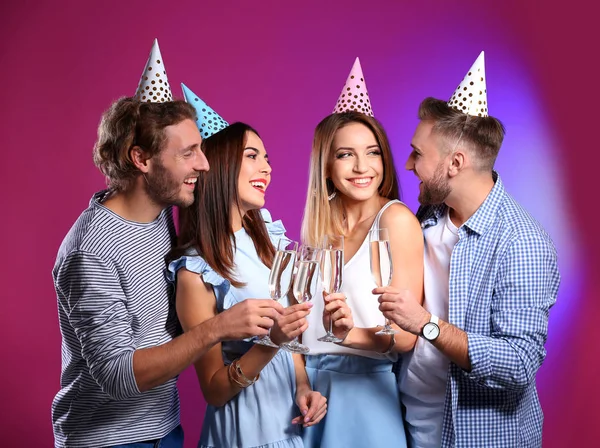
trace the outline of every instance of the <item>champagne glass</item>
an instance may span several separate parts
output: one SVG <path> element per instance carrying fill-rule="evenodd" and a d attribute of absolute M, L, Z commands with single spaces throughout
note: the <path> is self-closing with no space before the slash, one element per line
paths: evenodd
<path fill-rule="evenodd" d="M 344 257 L 344 241 L 343 236 L 334 237 L 327 234 L 324 238 L 323 247 L 321 253 L 321 259 L 320 274 L 323 290 L 327 295 L 339 292 L 343 279 Z M 327 342 L 341 342 L 342 340 L 334 335 L 332 329 L 333 323 L 330 317 L 329 325 L 326 334 L 318 339 L 318 341 Z"/>
<path fill-rule="evenodd" d="M 298 303 L 303 303 L 311 300 L 317 291 L 319 280 L 319 258 L 320 252 L 317 248 L 310 246 L 304 245 L 300 247 L 299 255 L 298 270 L 295 277 L 292 289 L 295 297 Z M 309 348 L 298 342 L 297 336 L 292 342 L 280 344 L 282 348 L 291 352 L 305 354 L 309 352 Z"/>
<path fill-rule="evenodd" d="M 386 228 L 376 228 L 369 231 L 369 241 L 370 263 L 371 273 L 374 281 L 378 287 L 383 287 L 388 286 L 391 282 L 393 271 L 393 266 L 388 231 Z M 398 332 L 392 328 L 388 319 L 386 319 L 384 328 L 376 333 L 378 335 L 391 335 Z"/>
<path fill-rule="evenodd" d="M 278 242 L 271 269 L 268 281 L 270 295 L 272 299 L 278 301 L 287 295 L 292 283 L 293 273 L 298 245 L 297 242 L 282 237 Z M 271 347 L 278 348 L 279 346 L 272 342 L 268 334 L 252 341 L 256 344 L 263 345 Z"/>

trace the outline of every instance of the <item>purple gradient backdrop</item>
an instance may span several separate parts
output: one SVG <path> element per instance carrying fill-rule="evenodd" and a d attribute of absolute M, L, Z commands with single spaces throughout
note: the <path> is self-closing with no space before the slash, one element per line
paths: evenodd
<path fill-rule="evenodd" d="M 154 38 L 158 37 L 174 96 L 181 97 L 179 82 L 184 82 L 229 121 L 245 120 L 260 131 L 275 167 L 267 204 L 274 216 L 282 218 L 292 236 L 298 236 L 307 178 L 308 156 L 314 126 L 332 110 L 355 56 L 360 56 L 375 114 L 389 132 L 406 202 L 416 211 L 417 181 L 403 170 L 420 100 L 426 96 L 449 97 L 481 50 L 486 51 L 490 112 L 504 121 L 508 132 L 497 166 L 510 191 L 546 227 L 558 246 L 563 277 L 558 303 L 552 311 L 547 359 L 537 378 L 545 414 L 544 447 L 587 445 L 594 437 L 599 414 L 594 405 L 600 397 L 600 368 L 594 334 L 600 288 L 597 275 L 599 242 L 588 195 L 594 188 L 598 155 L 587 132 L 596 128 L 585 106 L 592 103 L 598 71 L 586 58 L 597 27 L 579 0 L 556 4 L 514 1 L 409 2 L 393 1 L 356 2 L 342 1 L 181 2 L 135 1 L 77 2 L 7 1 L 0 6 L 0 61 L 3 92 L 0 177 L 2 185 L 3 308 L 0 329 L 5 348 L 2 355 L 3 447 L 51 447 L 50 403 L 59 386 L 60 342 L 55 298 L 50 273 L 60 241 L 103 181 L 90 159 L 100 114 L 114 99 L 134 92 Z M 196 446 L 205 407 L 193 371 L 188 369 L 181 377 L 182 419 L 186 433 L 186 447 Z"/>

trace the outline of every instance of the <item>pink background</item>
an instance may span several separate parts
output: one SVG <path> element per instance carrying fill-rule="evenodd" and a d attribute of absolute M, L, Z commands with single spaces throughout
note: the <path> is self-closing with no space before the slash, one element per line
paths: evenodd
<path fill-rule="evenodd" d="M 594 441 L 600 414 L 596 407 L 600 394 L 597 338 L 599 242 L 591 192 L 597 192 L 597 122 L 586 106 L 596 104 L 597 51 L 589 51 L 598 39 L 595 15 L 583 9 L 581 0 L 559 3 L 507 0 L 502 2 L 362 1 L 146 2 L 10 1 L 0 5 L 0 73 L 2 89 L 0 146 L 4 157 L 0 165 L 3 251 L 1 332 L 2 340 L 2 447 L 44 447 L 53 445 L 49 405 L 60 384 L 60 337 L 51 271 L 59 243 L 96 190 L 103 188 L 103 179 L 92 164 L 91 151 L 100 114 L 116 98 L 134 93 L 154 38 L 158 38 L 174 95 L 181 98 L 180 82 L 184 82 L 228 121 L 245 120 L 260 131 L 273 163 L 273 181 L 266 204 L 274 216 L 283 219 L 292 237 L 298 236 L 307 178 L 308 156 L 314 126 L 331 112 L 355 57 L 360 56 L 375 114 L 389 131 L 406 203 L 416 212 L 417 181 L 403 169 L 416 119 L 417 103 L 426 96 L 449 97 L 481 50 L 486 51 L 490 113 L 501 119 L 509 129 L 497 166 L 509 190 L 546 227 L 558 246 L 563 280 L 557 305 L 551 312 L 548 357 L 537 378 L 545 416 L 544 447 L 586 446 Z M 181 376 L 182 419 L 186 433 L 186 448 L 197 445 L 204 405 L 194 374 L 190 369 Z"/>

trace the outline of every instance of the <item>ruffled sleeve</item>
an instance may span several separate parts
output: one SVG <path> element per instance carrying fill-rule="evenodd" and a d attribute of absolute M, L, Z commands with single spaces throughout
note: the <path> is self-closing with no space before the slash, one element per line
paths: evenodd
<path fill-rule="evenodd" d="M 191 250 L 185 255 L 177 259 L 170 262 L 166 270 L 166 276 L 168 281 L 172 283 L 176 283 L 177 273 L 179 269 L 184 268 L 201 276 L 204 282 L 212 285 L 216 293 L 222 297 L 226 295 L 230 287 L 229 281 L 225 279 L 215 272 L 201 256 L 199 256 L 195 250 Z"/>
<path fill-rule="evenodd" d="M 264 221 L 270 238 L 273 245 L 277 247 L 278 241 L 287 236 L 285 234 L 286 230 L 281 220 L 273 221 L 270 212 L 266 209 L 261 209 L 261 214 Z"/>

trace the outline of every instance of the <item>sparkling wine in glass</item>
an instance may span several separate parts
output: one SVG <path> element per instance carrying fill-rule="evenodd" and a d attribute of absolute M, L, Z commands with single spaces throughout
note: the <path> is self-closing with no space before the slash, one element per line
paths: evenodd
<path fill-rule="evenodd" d="M 277 301 L 285 297 L 288 293 L 292 284 L 294 265 L 295 265 L 298 243 L 287 238 L 283 238 L 279 240 L 268 280 L 269 291 L 272 299 Z M 253 339 L 255 344 L 263 345 L 278 348 L 279 346 L 272 342 L 268 334 L 259 338 Z"/>
<path fill-rule="evenodd" d="M 327 235 L 324 238 L 323 247 L 321 253 L 321 270 L 320 268 L 322 286 L 325 293 L 327 295 L 339 292 L 343 279 L 344 258 L 343 243 L 343 236 L 339 236 L 335 237 Z M 330 317 L 329 326 L 326 334 L 317 340 L 324 342 L 341 342 L 342 340 L 334 335 L 332 330 L 333 322 Z"/>
<path fill-rule="evenodd" d="M 389 239 L 388 230 L 384 228 L 376 228 L 369 231 L 370 266 L 373 279 L 378 287 L 383 287 L 388 286 L 391 282 L 393 271 L 393 266 Z M 390 335 L 398 332 L 392 328 L 388 319 L 386 319 L 384 328 L 376 333 L 378 335 Z"/>
<path fill-rule="evenodd" d="M 297 273 L 295 277 L 292 289 L 294 296 L 299 304 L 312 300 L 317 291 L 319 282 L 319 250 L 314 247 L 303 245 L 300 249 Z M 305 354 L 309 352 L 309 348 L 301 343 L 296 338 L 288 343 L 281 344 L 281 347 L 291 352 Z"/>

